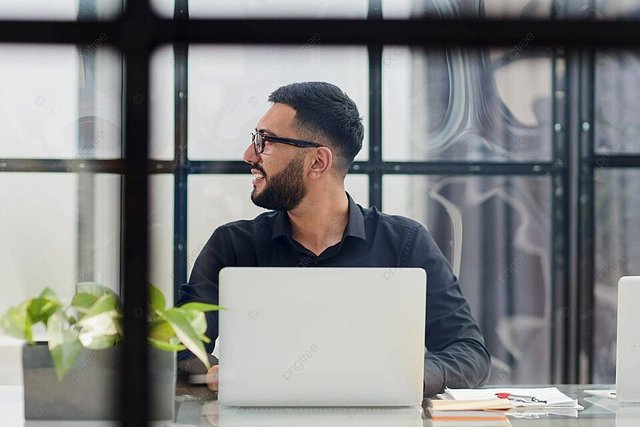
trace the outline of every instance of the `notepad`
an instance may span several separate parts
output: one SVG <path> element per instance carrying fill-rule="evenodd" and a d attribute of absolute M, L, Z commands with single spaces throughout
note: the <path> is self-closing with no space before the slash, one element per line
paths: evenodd
<path fill-rule="evenodd" d="M 464 422 L 473 421 L 475 426 L 477 421 L 488 422 L 499 422 L 508 423 L 506 412 L 515 407 L 508 399 L 459 400 L 443 399 L 429 399 L 427 403 L 428 404 L 427 413 L 434 421 Z"/>
<path fill-rule="evenodd" d="M 496 410 L 509 410 L 514 408 L 514 406 L 508 399 L 493 399 L 469 400 L 435 399 L 428 399 L 428 406 L 434 410 L 441 411 L 461 411 Z"/>
<path fill-rule="evenodd" d="M 489 422 L 499 422 L 508 423 L 508 419 L 506 413 L 503 411 L 485 411 L 481 410 L 479 411 L 473 410 L 469 411 L 461 410 L 456 410 L 452 411 L 448 410 L 435 410 L 431 407 L 427 409 L 427 413 L 432 420 L 437 421 L 449 421 L 453 422 L 462 421 L 466 422 L 469 421 L 474 422 L 478 421 Z"/>

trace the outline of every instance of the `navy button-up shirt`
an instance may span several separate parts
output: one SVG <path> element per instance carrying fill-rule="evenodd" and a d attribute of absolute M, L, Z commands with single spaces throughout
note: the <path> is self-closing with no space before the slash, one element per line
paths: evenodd
<path fill-rule="evenodd" d="M 443 391 L 444 387 L 467 388 L 484 384 L 489 376 L 490 358 L 478 325 L 471 314 L 469 306 L 447 261 L 426 229 L 419 223 L 405 217 L 384 214 L 375 208 L 366 209 L 358 206 L 349 195 L 349 219 L 341 241 L 325 250 L 317 256 L 292 238 L 290 222 L 286 212 L 268 211 L 251 220 L 242 220 L 229 223 L 217 228 L 202 250 L 195 263 L 188 283 L 181 287 L 177 306 L 192 301 L 218 304 L 218 273 L 224 266 L 295 267 L 417 267 L 425 269 L 428 277 L 425 344 L 427 349 L 424 365 L 425 395 L 432 395 Z M 207 346 L 208 353 L 213 350 L 213 343 L 218 335 L 218 312 L 208 312 L 207 317 L 208 325 L 207 334 L 212 343 Z"/>

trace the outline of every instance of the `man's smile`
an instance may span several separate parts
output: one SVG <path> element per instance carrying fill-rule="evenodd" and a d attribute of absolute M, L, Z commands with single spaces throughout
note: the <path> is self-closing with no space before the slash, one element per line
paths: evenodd
<path fill-rule="evenodd" d="M 254 179 L 251 183 L 255 186 L 259 183 L 263 182 L 265 178 L 263 172 L 257 169 L 251 169 L 251 173 L 254 175 Z"/>

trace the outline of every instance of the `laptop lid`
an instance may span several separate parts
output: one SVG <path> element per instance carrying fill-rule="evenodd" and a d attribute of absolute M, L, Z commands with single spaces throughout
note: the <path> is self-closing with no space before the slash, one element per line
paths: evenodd
<path fill-rule="evenodd" d="M 232 267 L 222 269 L 219 276 L 219 290 L 220 304 L 227 309 L 219 312 L 219 400 L 221 405 L 236 406 L 412 406 L 421 404 L 423 387 L 426 297 L 426 274 L 423 269 L 379 268 L 284 268 Z"/>
<path fill-rule="evenodd" d="M 625 276 L 620 279 L 618 283 L 617 337 L 616 374 L 616 399 L 621 402 L 640 402 L 640 327 L 640 311 L 638 311 L 638 305 L 640 301 L 640 276 Z"/>

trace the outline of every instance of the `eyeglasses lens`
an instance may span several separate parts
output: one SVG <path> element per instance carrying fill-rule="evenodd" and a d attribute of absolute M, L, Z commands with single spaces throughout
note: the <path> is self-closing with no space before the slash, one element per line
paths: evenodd
<path fill-rule="evenodd" d="M 256 133 L 252 133 L 252 143 L 253 143 L 256 154 L 261 154 L 263 150 L 263 146 L 264 142 L 261 134 L 257 132 Z"/>

